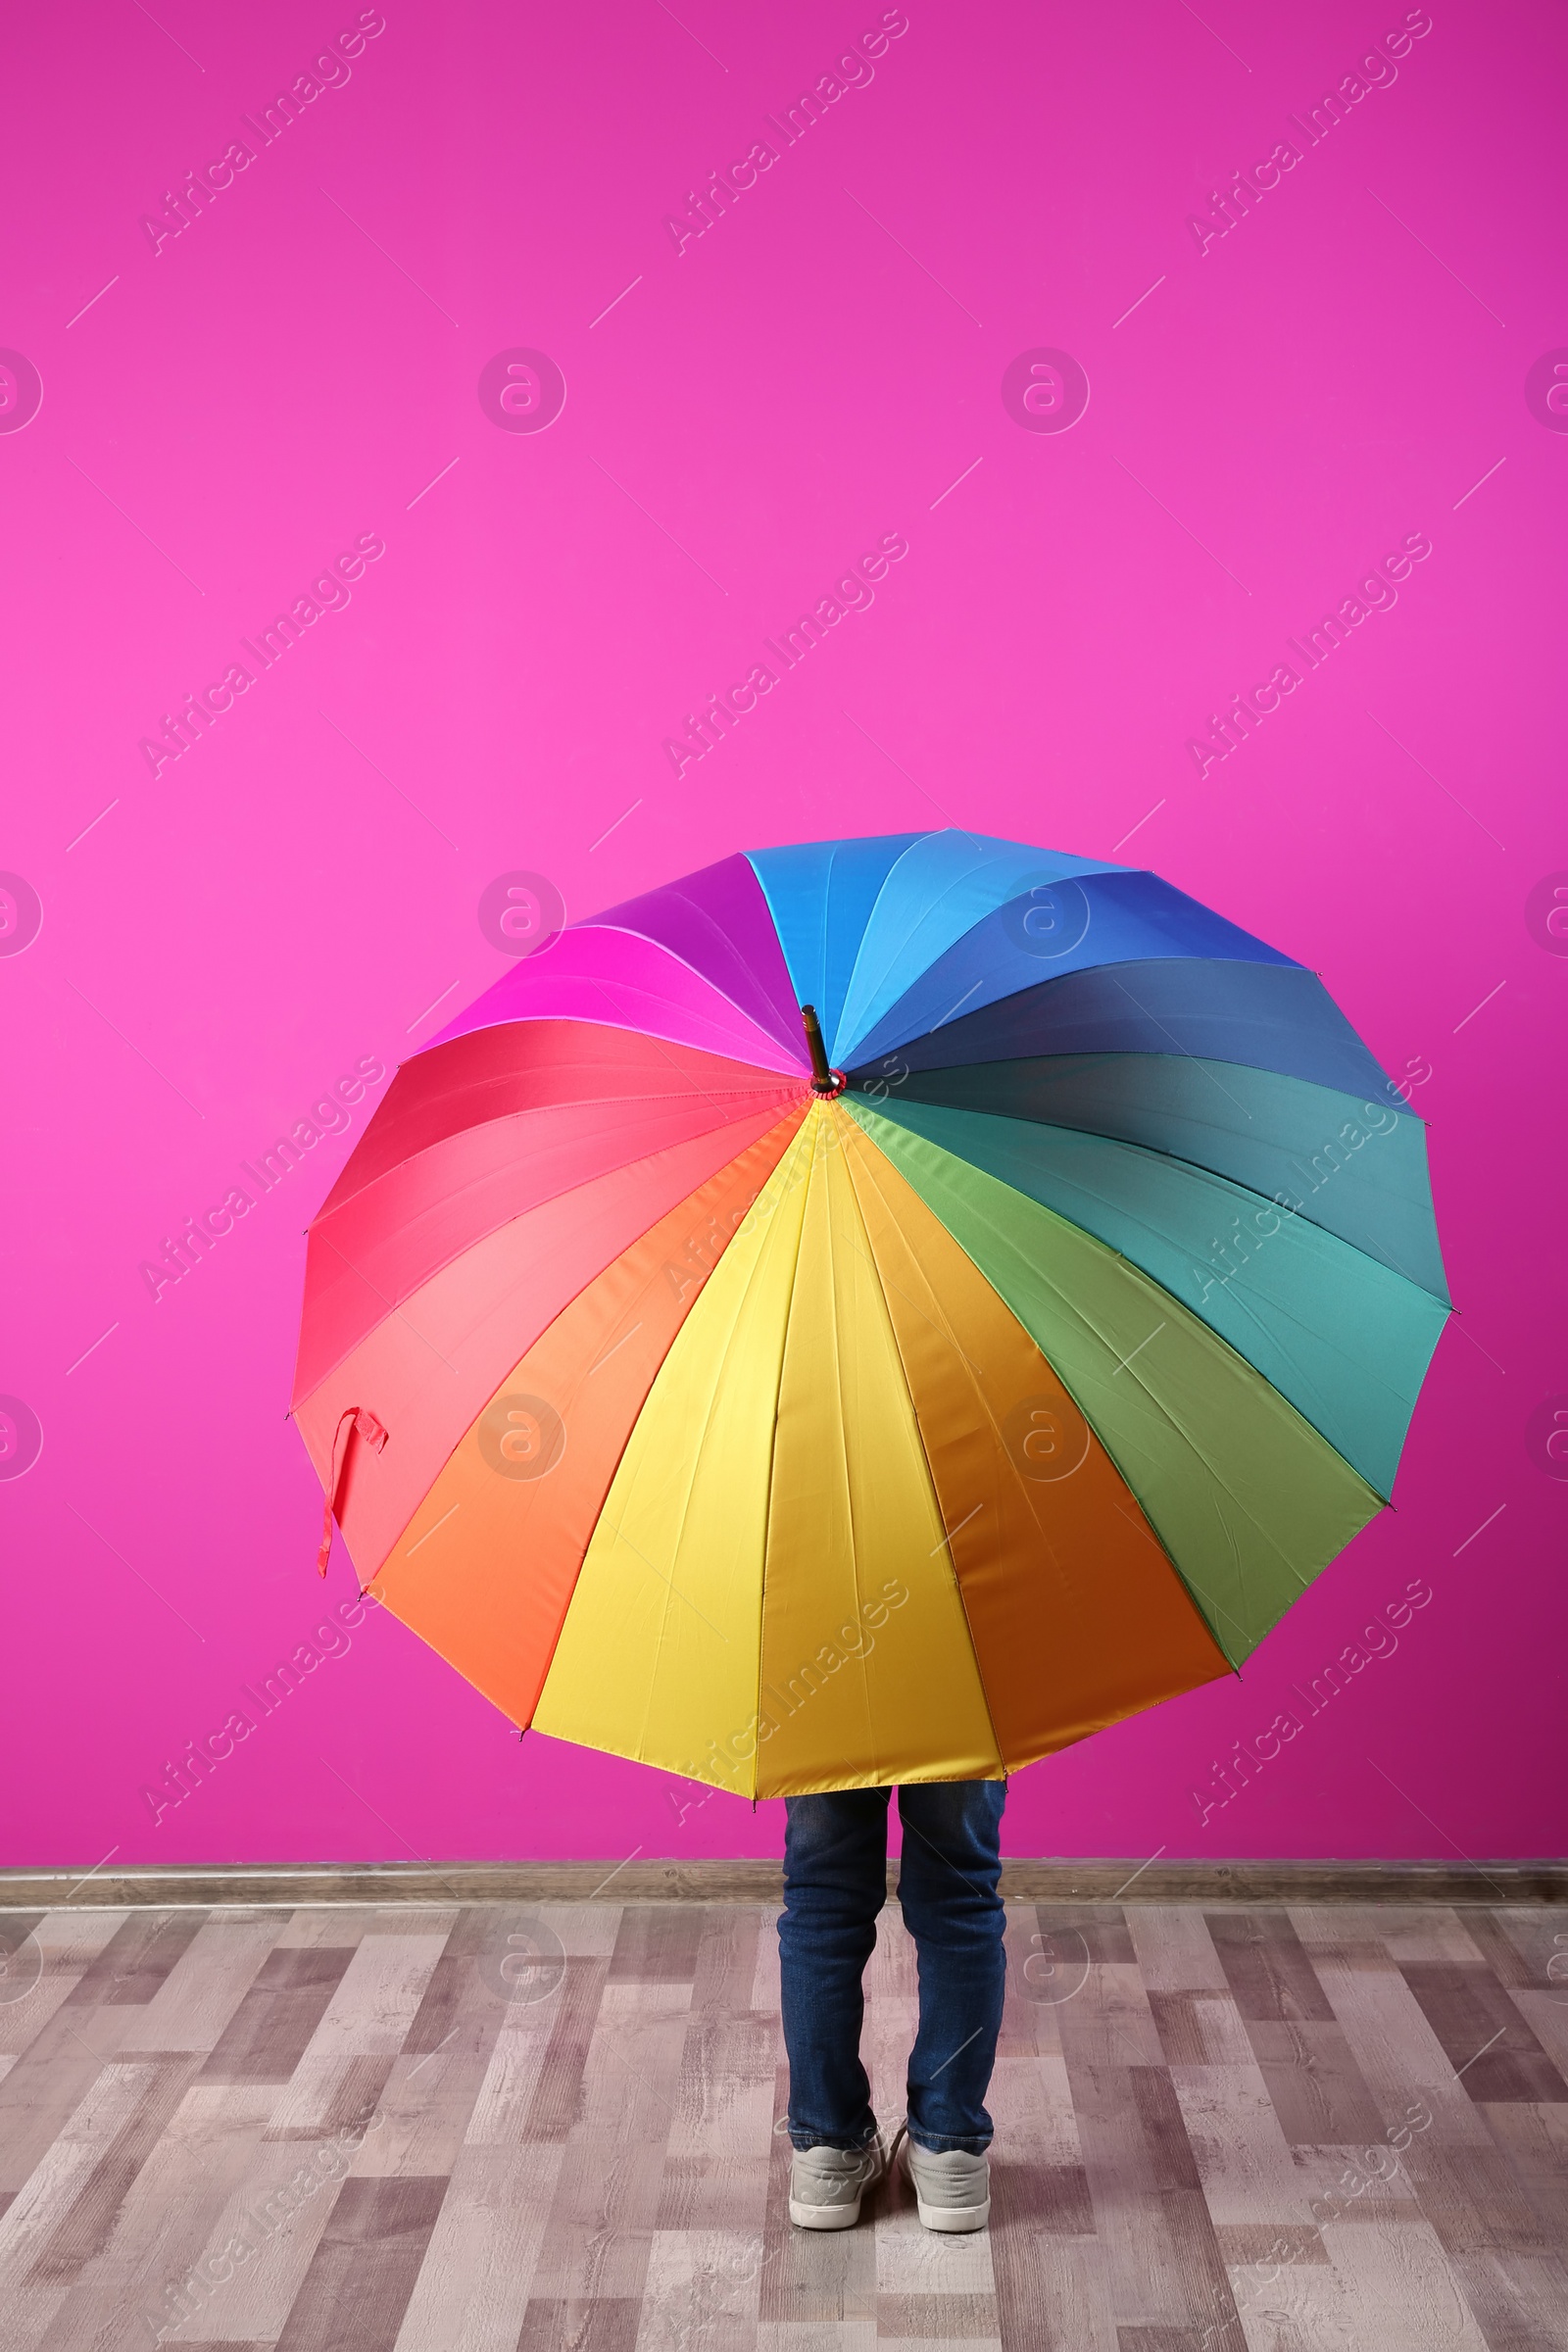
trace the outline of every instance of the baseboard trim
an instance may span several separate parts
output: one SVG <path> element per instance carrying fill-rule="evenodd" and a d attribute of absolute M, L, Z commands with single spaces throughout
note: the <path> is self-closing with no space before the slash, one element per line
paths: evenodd
<path fill-rule="evenodd" d="M 781 1866 L 763 1859 L 679 1861 L 637 1858 L 622 1863 L 550 1862 L 285 1866 L 210 1865 L 134 1872 L 0 1870 L 0 1910 L 427 1905 L 579 1903 L 740 1903 L 776 1906 L 781 1898 Z M 1528 1905 L 1568 1903 L 1568 1861 L 1552 1858 L 1458 1864 L 1377 1860 L 1157 1860 L 1012 1859 L 1004 1865 L 1003 1893 L 1010 1901 L 1053 1904 L 1280 1904 L 1331 1902 Z M 897 1882 L 897 1864 L 889 1864 L 889 1892 Z"/>

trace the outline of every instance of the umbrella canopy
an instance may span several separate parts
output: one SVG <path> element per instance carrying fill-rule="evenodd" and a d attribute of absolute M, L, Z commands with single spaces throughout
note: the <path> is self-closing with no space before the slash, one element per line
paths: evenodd
<path fill-rule="evenodd" d="M 753 1795 L 1004 1773 L 1240 1665 L 1319 1571 L 1387 1501 L 1419 1385 L 1449 1307 L 1432 1214 L 1424 1130 L 1313 973 L 1149 873 L 952 830 L 783 848 L 735 857 L 560 932 L 401 1068 L 312 1228 L 294 1415 L 366 1588 L 520 1725 Z"/>

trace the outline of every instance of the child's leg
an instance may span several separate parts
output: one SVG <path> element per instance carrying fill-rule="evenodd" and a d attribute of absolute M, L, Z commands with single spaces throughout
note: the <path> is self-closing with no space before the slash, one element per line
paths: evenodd
<path fill-rule="evenodd" d="M 861 1978 L 875 1941 L 875 1920 L 886 1898 L 886 1838 L 889 1789 L 840 1790 L 786 1799 L 785 1906 L 779 1922 L 783 2028 L 790 2068 L 790 2136 L 795 2147 L 860 2148 L 876 2134 L 867 2078 L 858 2054 L 863 2008 Z"/>
<path fill-rule="evenodd" d="M 908 2067 L 908 2129 L 911 2139 L 927 2150 L 984 2152 L 992 2137 L 992 2122 L 984 2104 L 1001 2026 L 1004 1990 L 1004 1905 L 1000 1896 L 1000 1823 L 1006 1793 L 1005 1781 L 910 1784 L 899 1789 L 904 1836 L 899 1900 L 917 1948 L 920 2026 Z"/>

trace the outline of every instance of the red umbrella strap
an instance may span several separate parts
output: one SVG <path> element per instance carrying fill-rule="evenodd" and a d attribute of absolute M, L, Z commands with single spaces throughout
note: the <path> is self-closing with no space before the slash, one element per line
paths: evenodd
<path fill-rule="evenodd" d="M 355 1405 L 345 1408 L 339 1418 L 333 1441 L 324 1504 L 322 1534 L 318 1556 L 318 1574 L 324 1578 L 326 1574 L 340 1489 L 347 1462 L 348 1443 L 355 1429 L 378 1455 L 388 1442 L 388 1431 L 368 1409 Z"/>

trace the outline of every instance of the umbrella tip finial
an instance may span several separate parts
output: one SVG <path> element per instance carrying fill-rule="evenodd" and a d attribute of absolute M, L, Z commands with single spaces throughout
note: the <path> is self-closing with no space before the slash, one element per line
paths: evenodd
<path fill-rule="evenodd" d="M 826 1098 L 836 1097 L 844 1091 L 847 1084 L 846 1074 L 831 1067 L 817 1015 L 813 1005 L 803 1003 L 801 1010 L 812 1070 L 811 1084 L 813 1093 Z"/>

